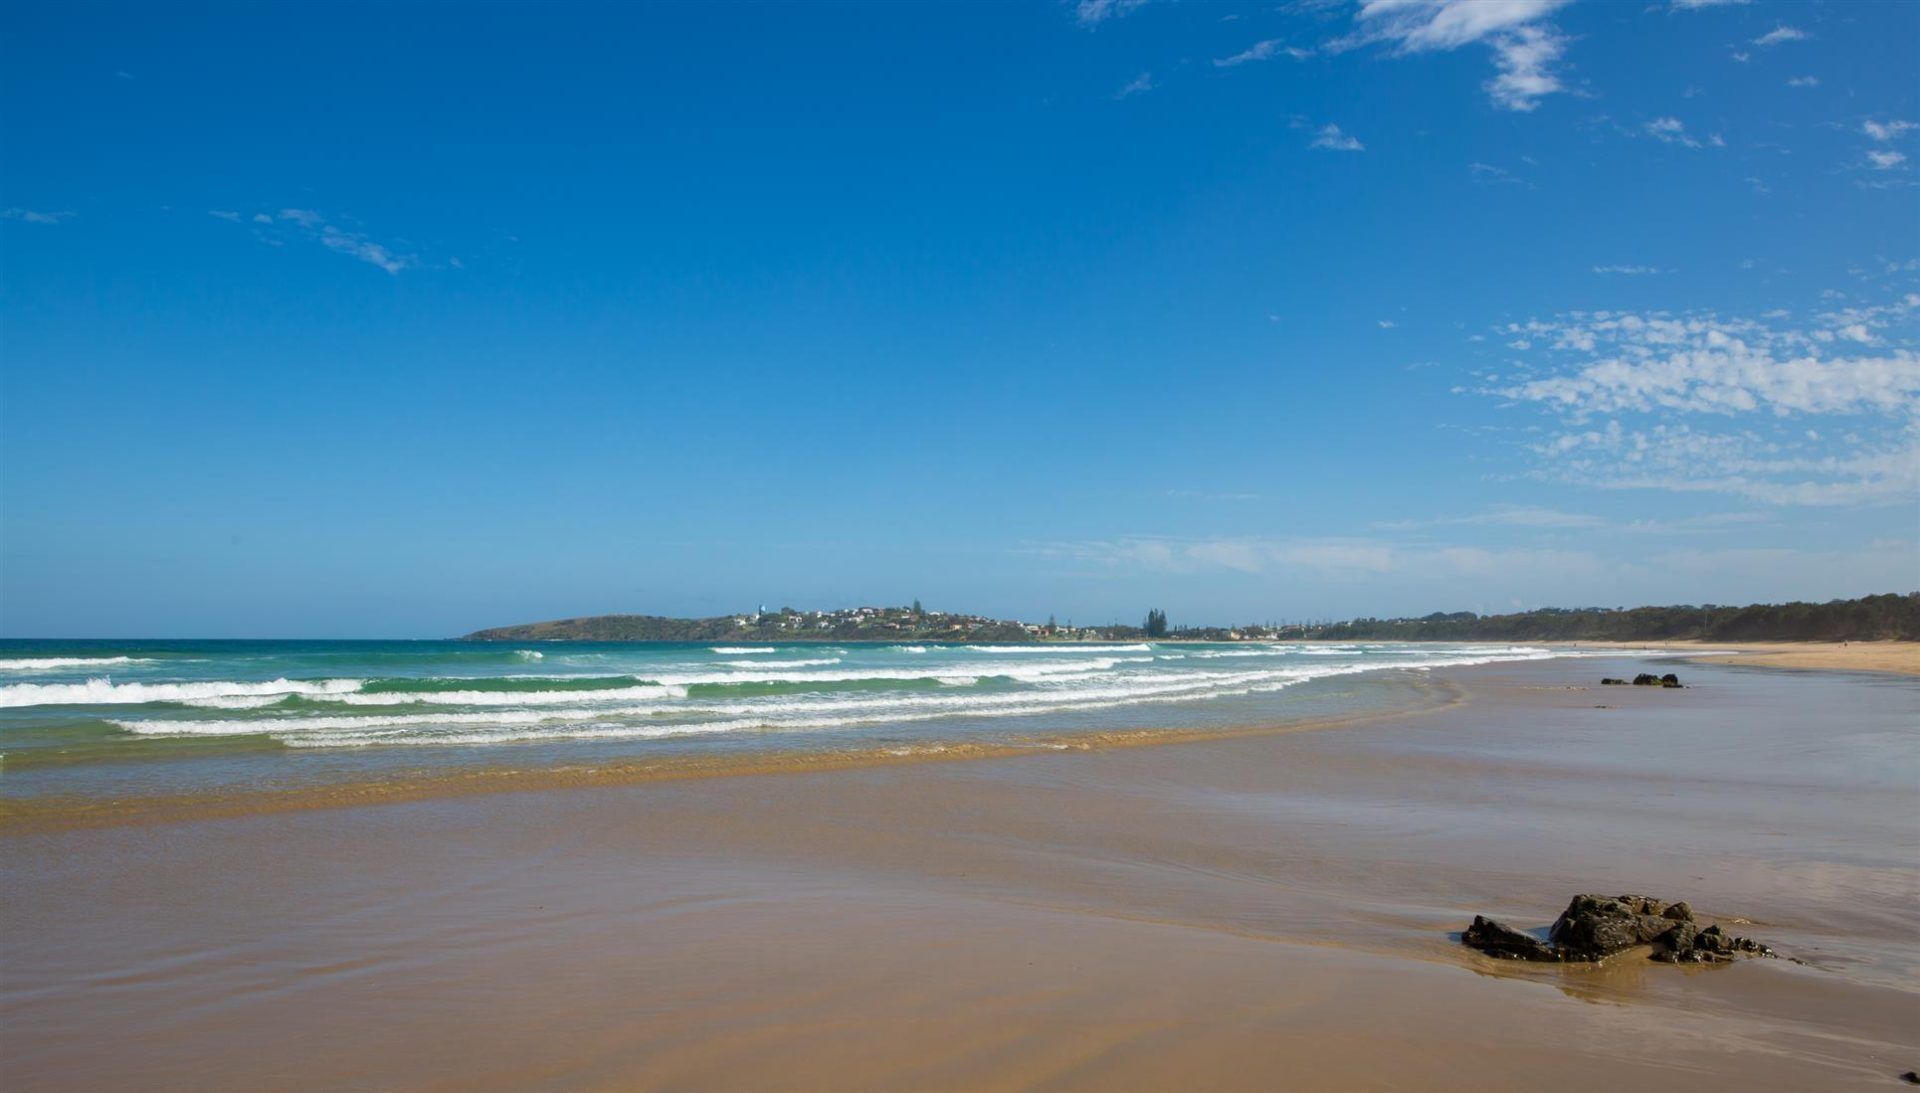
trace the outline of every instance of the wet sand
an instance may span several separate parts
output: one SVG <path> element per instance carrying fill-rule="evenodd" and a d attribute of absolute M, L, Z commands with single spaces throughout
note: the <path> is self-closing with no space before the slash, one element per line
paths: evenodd
<path fill-rule="evenodd" d="M 1643 650 L 1652 646 L 1674 650 L 1702 650 L 1681 659 L 1688 662 L 1736 664 L 1751 667 L 1789 668 L 1857 672 L 1885 672 L 1920 676 L 1920 642 L 1900 641 L 1840 642 L 1717 643 L 1697 641 L 1666 641 L 1655 643 L 1602 642 L 1546 642 L 1540 644 L 1573 648 Z"/>
<path fill-rule="evenodd" d="M 1698 657 L 1701 662 L 1739 663 L 1765 667 L 1815 669 L 1839 671 L 1870 671 L 1920 675 L 1920 642 L 1882 642 L 1741 644 L 1732 655 Z"/>
<path fill-rule="evenodd" d="M 1920 683 L 1904 678 L 1695 666 L 1683 691 L 1591 687 L 1662 663 L 1622 658 L 1492 666 L 1435 673 L 1464 696 L 1459 704 L 1325 730 L 1130 747 L 450 797 L 13 834 L 0 839 L 5 976 L 0 985 L 0 1070 L 10 1088 L 1243 1088 L 1839 1088 L 1886 1082 L 1920 1060 Z M 1678 897 L 1799 959 L 1680 970 L 1626 957 L 1597 968 L 1511 966 L 1463 950 L 1450 935 L 1478 911 L 1539 927 L 1582 889 Z"/>

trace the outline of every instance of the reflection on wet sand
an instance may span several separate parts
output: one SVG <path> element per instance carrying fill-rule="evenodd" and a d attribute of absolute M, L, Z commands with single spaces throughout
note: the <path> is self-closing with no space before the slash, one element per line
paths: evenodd
<path fill-rule="evenodd" d="M 1427 713 L 1314 732 L 539 792 L 485 794 L 174 823 L 25 833 L 0 839 L 8 864 L 0 1035 L 10 1087 L 236 1088 L 280 1084 L 452 1087 L 1233 1088 L 1833 1088 L 1887 1080 L 1920 1062 L 1920 952 L 1910 922 L 1920 883 L 1920 686 L 1908 680 L 1695 669 L 1690 690 L 1625 694 L 1601 711 L 1581 686 L 1633 663 L 1552 662 L 1447 672 L 1465 700 Z M 1552 920 L 1572 891 L 1647 891 L 1688 900 L 1705 919 L 1752 919 L 1751 933 L 1807 965 L 1773 959 L 1695 970 L 1621 958 L 1596 966 L 1520 966 L 1470 953 L 1451 934 L 1478 912 L 1529 925 Z"/>

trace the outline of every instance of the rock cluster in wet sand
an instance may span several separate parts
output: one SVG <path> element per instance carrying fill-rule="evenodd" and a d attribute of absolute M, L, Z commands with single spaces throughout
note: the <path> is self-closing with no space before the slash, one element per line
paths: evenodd
<path fill-rule="evenodd" d="M 1642 895 L 1610 896 L 1584 894 L 1576 895 L 1550 930 L 1547 942 L 1479 915 L 1461 936 L 1464 944 L 1498 958 L 1567 963 L 1594 962 L 1634 946 L 1650 944 L 1655 961 L 1688 964 L 1719 963 L 1744 955 L 1775 955 L 1765 944 L 1724 933 L 1718 925 L 1700 926 L 1686 901 L 1670 903 Z"/>
<path fill-rule="evenodd" d="M 1600 681 L 1604 685 L 1623 685 L 1650 686 L 1673 688 L 1683 687 L 1676 674 L 1670 673 L 1660 677 L 1649 673 L 1640 673 L 1631 681 L 1617 678 L 1605 677 Z"/>

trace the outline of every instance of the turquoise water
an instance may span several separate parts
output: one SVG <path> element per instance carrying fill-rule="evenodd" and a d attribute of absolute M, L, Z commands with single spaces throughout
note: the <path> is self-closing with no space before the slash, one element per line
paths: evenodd
<path fill-rule="evenodd" d="M 0 642 L 0 791 L 9 795 L 160 793 L 239 783 L 271 785 L 378 771 L 479 763 L 530 765 L 674 754 L 1019 742 L 1122 729 L 1232 727 L 1391 708 L 1421 701 L 1429 668 L 1556 656 L 1540 647 L 1501 645 L 1120 643 L 1097 645 L 467 643 L 463 642 L 303 641 L 14 642 Z"/>

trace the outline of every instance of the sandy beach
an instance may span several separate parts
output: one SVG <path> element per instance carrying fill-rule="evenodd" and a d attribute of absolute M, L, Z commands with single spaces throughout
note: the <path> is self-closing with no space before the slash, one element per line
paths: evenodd
<path fill-rule="evenodd" d="M 1654 644 L 1668 650 L 1701 650 L 1683 658 L 1687 662 L 1728 664 L 1749 667 L 1786 668 L 1846 672 L 1881 672 L 1920 676 L 1920 641 L 1721 643 L 1698 641 L 1664 641 L 1657 643 L 1585 641 L 1581 642 L 1544 642 L 1546 646 L 1567 648 L 1643 650 Z"/>
<path fill-rule="evenodd" d="M 1807 642 L 1739 644 L 1731 647 L 1723 645 L 1713 647 L 1732 652 L 1688 658 L 1695 661 L 1740 664 L 1749 666 L 1847 671 L 1888 672 L 1920 676 L 1920 642 L 1877 641 L 1836 643 Z M 1675 647 L 1694 645 L 1706 647 L 1711 643 L 1667 643 Z"/>
<path fill-rule="evenodd" d="M 448 797 L 7 834 L 0 842 L 7 870 L 0 1049 L 10 1088 L 619 1088 L 700 1089 L 1601 1088 L 1818 1089 L 1887 1082 L 1920 1064 L 1920 952 L 1911 910 L 1920 894 L 1920 780 L 1914 764 L 1920 685 L 1902 677 L 1692 666 L 1685 691 L 1597 687 L 1598 678 L 1673 663 L 1621 657 L 1436 670 L 1457 701 L 1333 728 L 1131 747 Z M 1513 966 L 1463 950 L 1454 935 L 1476 912 L 1543 927 L 1576 891 L 1641 892 L 1681 899 L 1794 957 L 1686 970 L 1627 956 L 1597 967 Z"/>

